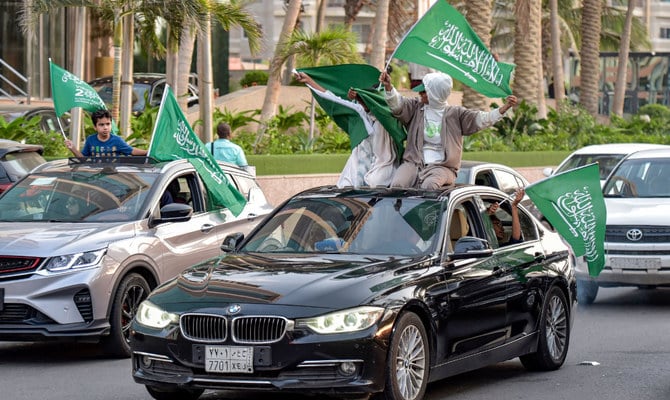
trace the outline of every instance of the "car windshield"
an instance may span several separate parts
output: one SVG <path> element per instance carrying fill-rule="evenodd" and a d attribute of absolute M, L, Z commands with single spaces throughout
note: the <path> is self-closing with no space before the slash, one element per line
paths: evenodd
<path fill-rule="evenodd" d="M 148 193 L 157 176 L 156 174 L 140 173 L 102 173 L 98 171 L 73 171 L 65 173 L 33 174 L 27 177 L 8 190 L 0 199 L 0 220 L 6 222 L 45 221 L 80 222 L 97 222 L 103 221 L 116 222 L 138 220 Z"/>
<path fill-rule="evenodd" d="M 309 199 L 299 198 L 291 201 L 282 208 L 255 233 L 240 251 L 245 252 L 270 253 L 312 253 L 373 254 L 407 256 L 422 255 L 432 252 L 438 240 L 443 212 L 440 201 L 432 200 L 368 197 L 345 197 L 347 198 Z"/>
<path fill-rule="evenodd" d="M 658 159 L 628 159 L 621 163 L 609 178 L 604 187 L 603 192 L 606 197 L 622 197 L 626 198 L 641 197 L 653 198 L 662 197 L 670 197 L 670 159 L 664 158 Z"/>
<path fill-rule="evenodd" d="M 616 165 L 626 154 L 577 154 L 572 156 L 568 159 L 557 169 L 556 174 L 594 163 L 598 163 L 599 169 L 600 179 L 605 180 Z"/>

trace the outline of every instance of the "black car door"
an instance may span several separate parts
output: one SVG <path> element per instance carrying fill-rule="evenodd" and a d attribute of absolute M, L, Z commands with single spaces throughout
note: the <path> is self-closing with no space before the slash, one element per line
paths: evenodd
<path fill-rule="evenodd" d="M 502 224 L 505 233 L 502 239 L 498 238 L 492 223 L 486 227 L 487 236 L 494 249 L 494 256 L 498 263 L 500 278 L 505 280 L 506 287 L 505 292 L 507 316 L 508 341 L 532 332 L 536 329 L 537 321 L 542 302 L 541 295 L 544 290 L 546 275 L 544 265 L 544 250 L 539 239 L 539 232 L 535 222 L 522 207 L 517 206 L 517 212 L 521 229 L 521 241 L 517 242 L 510 239 L 512 224 L 512 217 L 510 201 L 501 202 L 505 199 L 489 196 L 482 199 L 483 221 L 487 222 L 486 215 L 491 222 L 491 218 L 486 211 L 493 202 L 501 203 L 493 220 Z"/>
<path fill-rule="evenodd" d="M 451 359 L 496 346 L 504 342 L 509 335 L 507 330 L 506 301 L 505 293 L 507 285 L 505 276 L 500 275 L 496 257 L 468 258 L 456 258 L 452 249 L 461 236 L 472 236 L 485 239 L 485 230 L 479 215 L 477 203 L 472 196 L 459 200 L 449 211 L 449 220 L 448 237 L 446 247 L 449 248 L 445 262 L 447 303 L 446 322 L 442 333 L 446 341 L 445 347 L 446 357 Z"/>

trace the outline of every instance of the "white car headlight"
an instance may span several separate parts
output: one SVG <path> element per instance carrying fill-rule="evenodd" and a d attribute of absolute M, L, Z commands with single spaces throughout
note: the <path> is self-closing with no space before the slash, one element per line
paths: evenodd
<path fill-rule="evenodd" d="M 296 326 L 301 327 L 306 327 L 320 334 L 328 334 L 354 332 L 366 329 L 375 324 L 380 319 L 384 312 L 384 308 L 367 306 L 339 311 L 316 317 L 296 320 Z"/>
<path fill-rule="evenodd" d="M 176 314 L 170 313 L 164 310 L 147 300 L 145 300 L 140 305 L 135 316 L 137 322 L 148 327 L 161 329 L 166 327 L 171 323 L 178 323 L 180 317 Z"/>
<path fill-rule="evenodd" d="M 52 272 L 91 267 L 97 267 L 105 254 L 106 248 L 94 251 L 51 257 L 46 265 L 46 269 Z"/>

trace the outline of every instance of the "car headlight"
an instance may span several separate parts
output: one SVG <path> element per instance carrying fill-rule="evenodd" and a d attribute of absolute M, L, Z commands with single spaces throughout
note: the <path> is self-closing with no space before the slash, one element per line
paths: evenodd
<path fill-rule="evenodd" d="M 101 249 L 94 251 L 51 257 L 46 265 L 46 269 L 52 272 L 68 270 L 69 269 L 75 269 L 98 266 L 107 249 Z"/>
<path fill-rule="evenodd" d="M 171 323 L 178 323 L 180 317 L 176 314 L 167 312 L 149 301 L 145 300 L 140 305 L 135 316 L 136 321 L 140 324 L 152 328 L 162 329 L 166 327 Z"/>
<path fill-rule="evenodd" d="M 301 327 L 306 327 L 318 333 L 323 334 L 346 333 L 364 330 L 375 324 L 380 319 L 385 308 L 366 306 L 351 309 L 339 311 L 316 317 L 301 319 L 296 320 L 296 326 Z"/>

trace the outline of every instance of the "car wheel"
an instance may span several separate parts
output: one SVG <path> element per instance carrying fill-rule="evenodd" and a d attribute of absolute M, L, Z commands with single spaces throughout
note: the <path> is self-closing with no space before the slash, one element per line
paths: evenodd
<path fill-rule="evenodd" d="M 558 287 L 554 286 L 549 290 L 544 303 L 539 324 L 539 335 L 537 352 L 519 357 L 522 363 L 526 369 L 537 371 L 546 371 L 558 369 L 564 362 L 568 351 L 570 334 L 569 319 L 567 303 L 565 295 Z"/>
<path fill-rule="evenodd" d="M 130 332 L 130 325 L 140 303 L 147 298 L 150 288 L 146 280 L 139 274 L 132 273 L 126 276 L 120 283 L 113 299 L 113 303 L 110 316 L 110 335 L 104 339 L 104 349 L 106 353 L 111 356 L 123 358 L 130 357 L 131 353 L 129 344 Z"/>
<path fill-rule="evenodd" d="M 185 389 L 176 387 L 168 389 L 162 388 L 158 389 L 158 388 L 147 385 L 146 388 L 148 392 L 154 399 L 159 400 L 195 400 L 199 398 L 205 390 L 202 389 Z"/>
<path fill-rule="evenodd" d="M 588 280 L 577 280 L 577 300 L 579 304 L 587 305 L 591 304 L 595 301 L 599 288 L 598 284 L 596 282 Z"/>
<path fill-rule="evenodd" d="M 413 400 L 423 398 L 428 383 L 429 363 L 429 351 L 426 330 L 421 320 L 416 314 L 409 312 L 400 315 L 392 338 L 387 359 L 386 372 L 387 377 L 384 392 L 378 397 L 385 400 Z"/>

